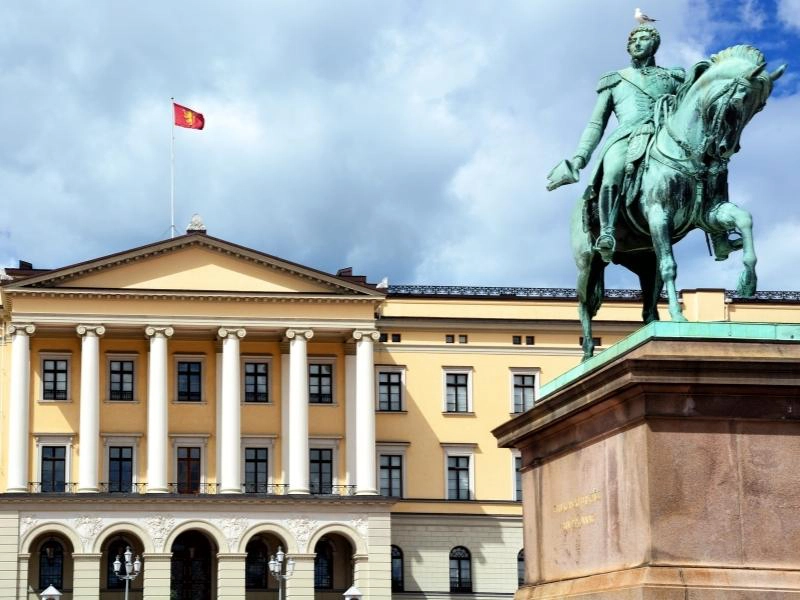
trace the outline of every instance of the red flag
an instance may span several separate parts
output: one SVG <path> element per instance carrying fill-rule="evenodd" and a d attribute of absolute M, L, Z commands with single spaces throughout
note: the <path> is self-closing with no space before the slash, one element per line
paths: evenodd
<path fill-rule="evenodd" d="M 204 127 L 204 118 L 202 114 L 173 102 L 174 112 L 174 125 L 181 127 L 202 130 Z"/>

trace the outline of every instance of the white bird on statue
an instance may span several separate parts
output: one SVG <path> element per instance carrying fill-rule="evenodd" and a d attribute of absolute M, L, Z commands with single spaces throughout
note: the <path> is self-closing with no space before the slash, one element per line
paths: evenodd
<path fill-rule="evenodd" d="M 641 9 L 637 7 L 634 14 L 634 19 L 641 24 L 650 23 L 657 21 L 657 19 L 654 19 L 643 13 L 642 13 Z"/>

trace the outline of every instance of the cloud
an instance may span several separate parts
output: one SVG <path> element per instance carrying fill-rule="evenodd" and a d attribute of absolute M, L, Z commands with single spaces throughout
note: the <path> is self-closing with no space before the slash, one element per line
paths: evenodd
<path fill-rule="evenodd" d="M 0 99 L 0 206 L 8 236 L 0 236 L 0 257 L 54 267 L 148 243 L 169 236 L 171 97 L 206 114 L 205 131 L 175 131 L 176 219 L 179 233 L 195 212 L 202 214 L 210 234 L 328 271 L 348 266 L 377 280 L 387 274 L 393 283 L 573 286 L 575 272 L 568 241 L 571 210 L 585 182 L 549 193 L 544 190 L 545 174 L 558 160 L 572 155 L 595 100 L 595 84 L 602 73 L 626 66 L 625 40 L 633 24 L 630 5 L 618 0 L 603 3 L 459 2 L 374 3 L 352 0 L 331 3 L 309 0 L 284 7 L 273 4 L 195 2 L 189 28 L 181 5 L 130 4 L 123 15 L 112 3 L 89 7 L 38 0 L 6 8 L 7 27 L 0 41 L 0 84 L 10 92 Z M 754 213 L 758 236 L 768 238 L 785 219 L 794 152 L 800 133 L 794 125 L 799 100 L 786 75 L 776 86 L 776 95 L 745 133 L 743 153 L 731 162 L 731 196 Z M 681 0 L 647 7 L 658 18 L 663 40 L 658 63 L 687 66 L 713 51 L 724 28 L 706 4 Z M 706 258 L 703 237 L 691 236 L 678 246 L 681 286 L 732 285 L 736 269 Z M 762 286 L 784 288 L 787 281 L 777 275 L 795 259 L 768 243 L 761 252 Z M 771 24 L 760 22 L 761 5 L 750 2 L 739 15 L 768 36 Z M 609 285 L 637 285 L 625 271 L 608 269 Z"/>
<path fill-rule="evenodd" d="M 778 0 L 777 6 L 778 8 L 778 17 L 785 25 L 796 30 L 800 31 L 800 0 Z"/>

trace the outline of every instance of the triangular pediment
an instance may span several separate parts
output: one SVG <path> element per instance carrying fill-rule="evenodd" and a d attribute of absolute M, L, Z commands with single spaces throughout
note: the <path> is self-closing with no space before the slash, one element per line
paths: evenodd
<path fill-rule="evenodd" d="M 91 290 L 139 290 L 188 292 L 349 295 L 383 296 L 370 286 L 357 283 L 208 236 L 195 234 L 188 235 L 52 271 L 11 284 L 7 289 L 64 288 Z"/>

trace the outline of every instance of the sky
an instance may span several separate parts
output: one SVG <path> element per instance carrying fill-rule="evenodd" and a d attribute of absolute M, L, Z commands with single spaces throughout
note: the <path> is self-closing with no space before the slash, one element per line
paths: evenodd
<path fill-rule="evenodd" d="M 0 264 L 12 268 L 22 259 L 42 268 L 55 268 L 164 239 L 170 236 L 170 145 L 173 132 L 171 99 L 205 114 L 205 130 L 175 129 L 175 224 L 182 234 L 194 212 L 202 216 L 209 234 L 330 273 L 348 265 L 374 283 L 387 276 L 390 284 L 574 287 L 575 273 L 569 242 L 570 213 L 586 182 L 546 192 L 546 175 L 559 160 L 572 156 L 594 104 L 596 82 L 603 73 L 629 65 L 625 44 L 636 5 L 616 0 L 345 0 L 243 1 L 210 2 L 9 0 L 0 16 Z M 766 54 L 769 71 L 789 63 L 766 106 L 743 132 L 742 149 L 730 163 L 730 199 L 753 214 L 761 290 L 800 290 L 800 198 L 794 186 L 800 138 L 800 0 L 668 0 L 640 6 L 657 20 L 662 39 L 658 64 L 685 67 L 737 42 L 754 44 Z M 676 246 L 679 288 L 736 287 L 741 253 L 720 264 L 709 257 L 702 232 L 694 232 Z M 607 287 L 635 288 L 638 282 L 620 266 L 606 269 Z"/>

